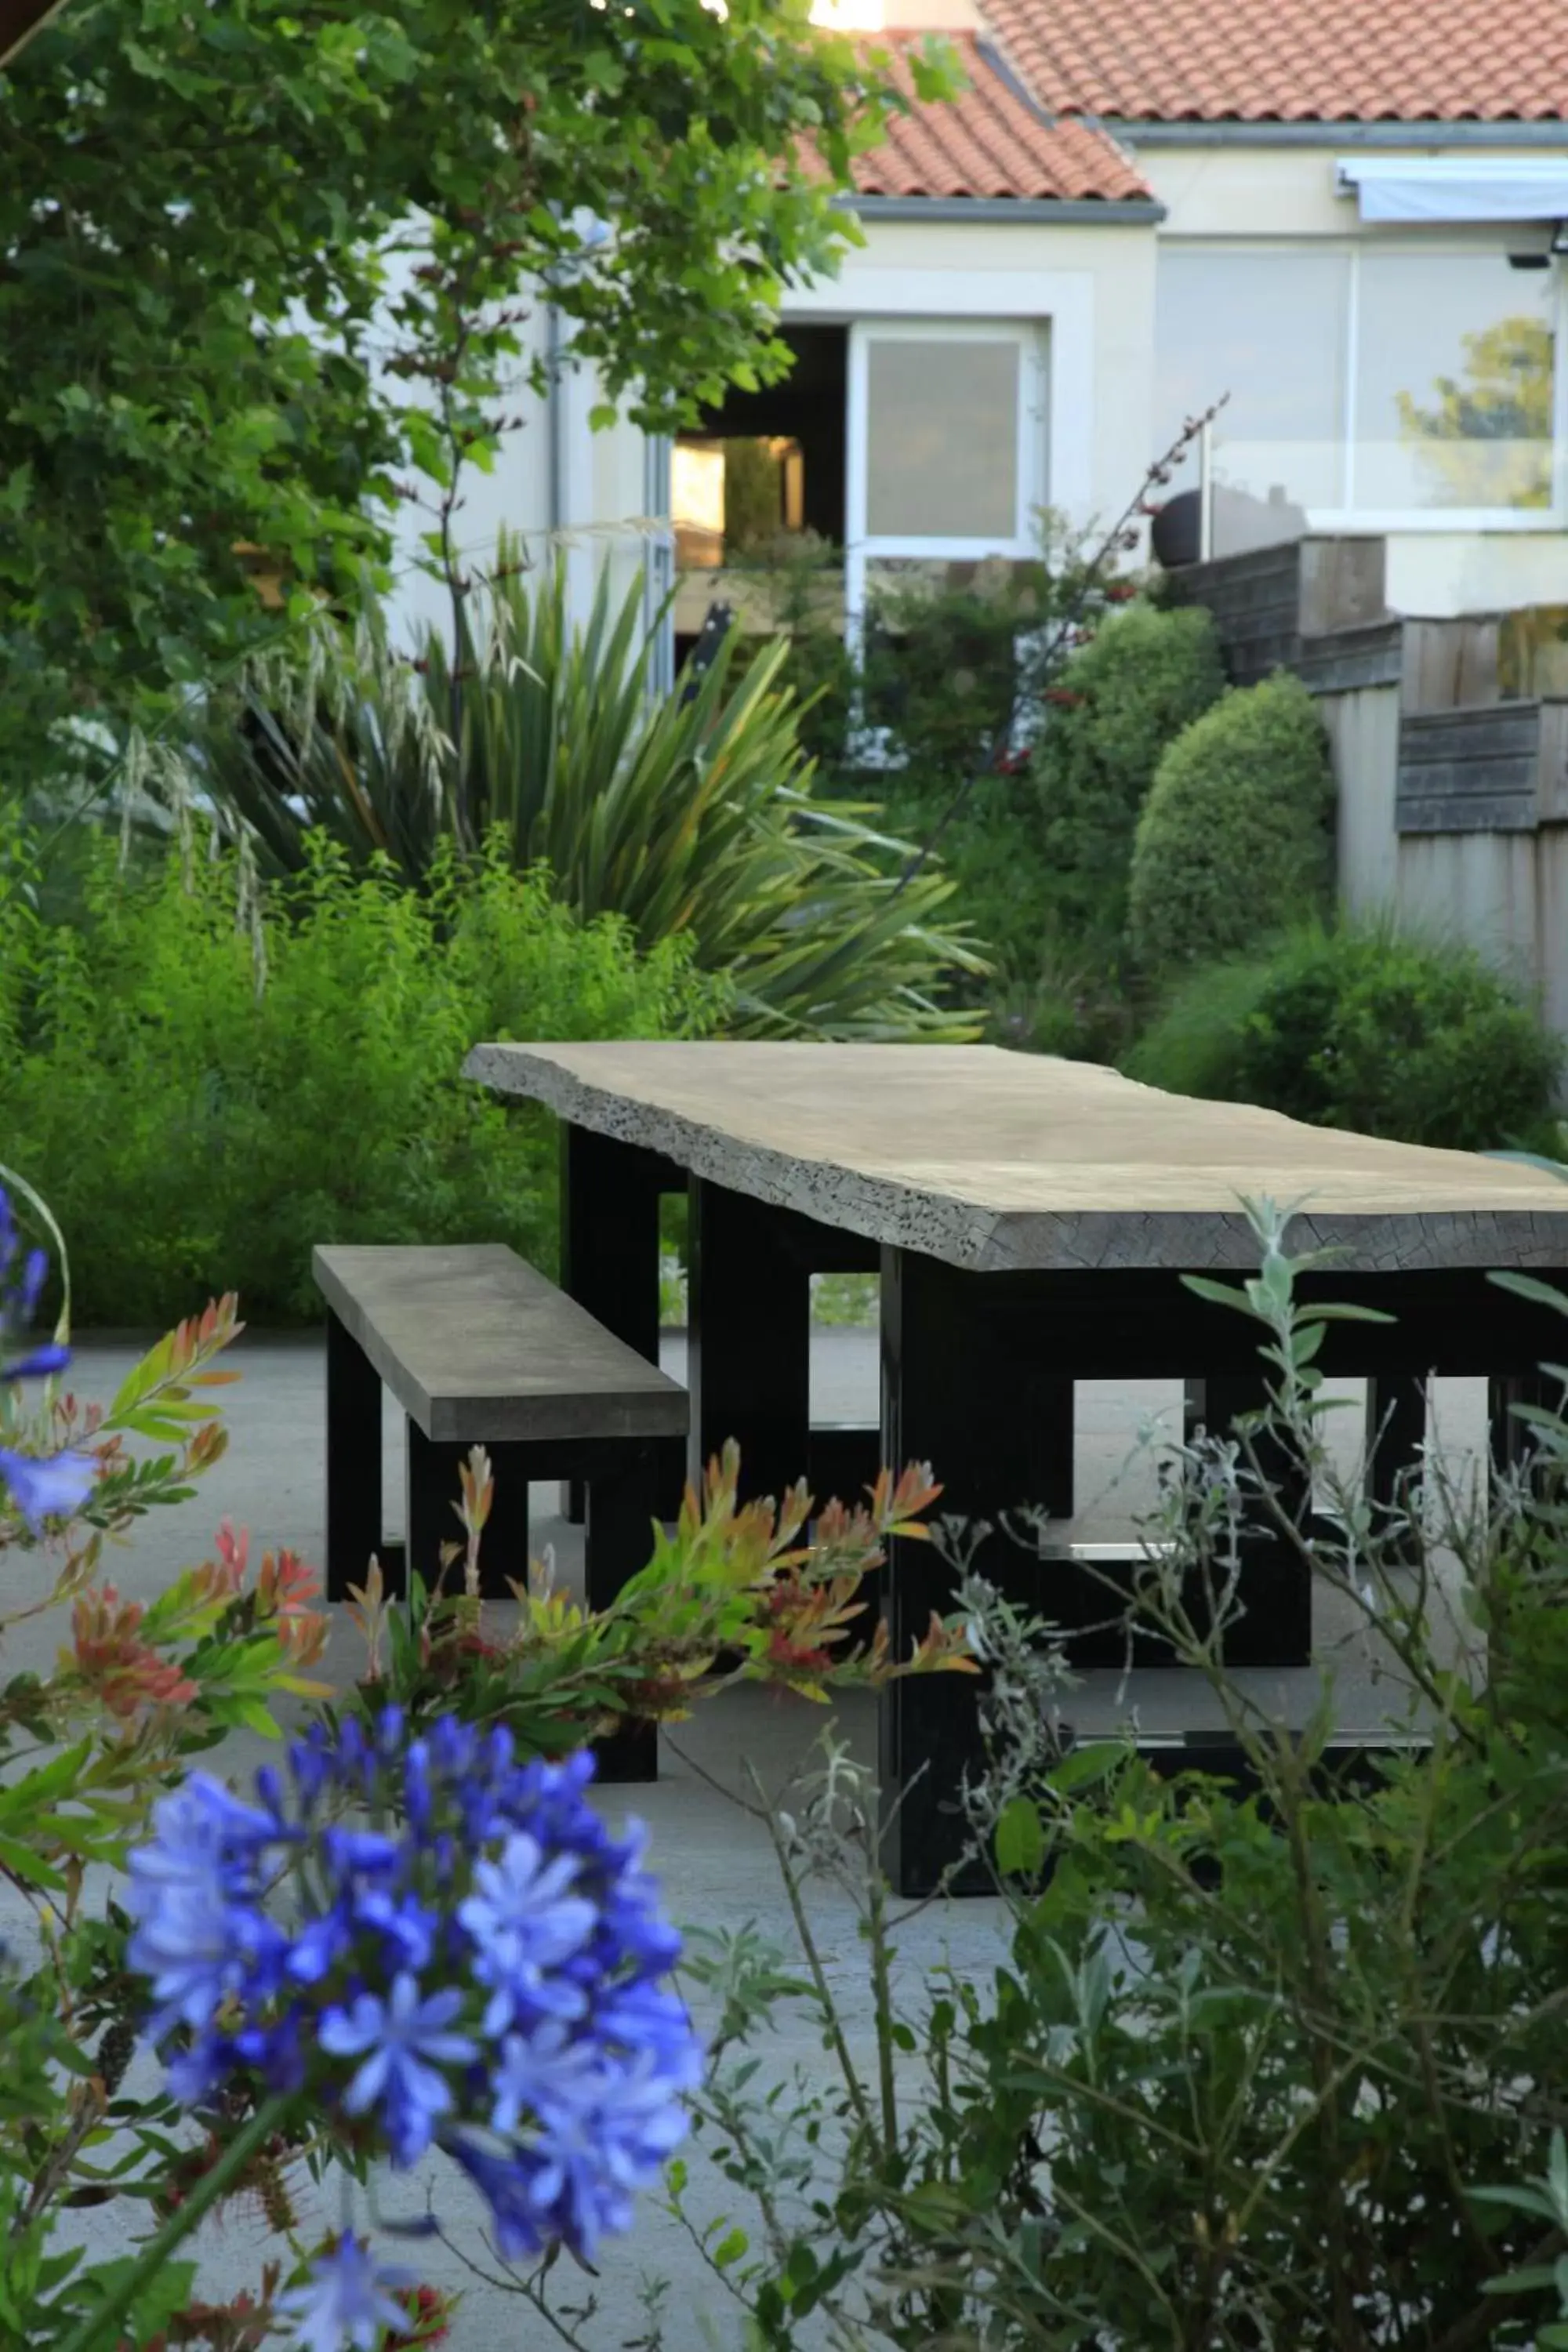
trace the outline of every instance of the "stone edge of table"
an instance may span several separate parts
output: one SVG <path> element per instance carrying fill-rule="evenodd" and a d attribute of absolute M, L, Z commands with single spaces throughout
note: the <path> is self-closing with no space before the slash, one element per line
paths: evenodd
<path fill-rule="evenodd" d="M 518 1311 L 536 1323 L 553 1319 L 578 1348 L 585 1344 L 603 1370 L 601 1384 L 567 1384 L 521 1394 L 441 1378 L 432 1365 L 405 1362 L 395 1341 L 376 1323 L 376 1307 L 347 1286 L 353 1268 L 341 1263 L 362 1254 L 355 1245 L 318 1245 L 312 1253 L 312 1272 L 325 1300 L 403 1407 L 432 1440 L 489 1443 L 557 1442 L 579 1438 L 658 1438 L 685 1435 L 689 1423 L 687 1389 L 607 1331 L 573 1300 L 503 1244 L 433 1246 L 429 1257 L 463 1255 L 493 1259 L 493 1279 L 516 1290 Z M 365 1248 L 366 1260 L 384 1253 Z"/>
<path fill-rule="evenodd" d="M 1257 1265 L 1258 1251 L 1238 1184 L 1236 1209 L 1005 1209 L 752 1141 L 581 1076 L 550 1053 L 518 1045 L 480 1044 L 466 1058 L 463 1075 L 499 1091 L 527 1097 L 591 1131 L 654 1151 L 709 1181 L 892 1246 L 906 1247 L 976 1272 L 1065 1272 L 1119 1269 L 1240 1270 Z M 1292 1198 L 1291 1245 L 1295 1250 L 1332 1249 L 1344 1273 L 1568 1267 L 1568 1188 L 1560 1212 L 1539 1204 L 1407 1211 L 1322 1209 Z"/>

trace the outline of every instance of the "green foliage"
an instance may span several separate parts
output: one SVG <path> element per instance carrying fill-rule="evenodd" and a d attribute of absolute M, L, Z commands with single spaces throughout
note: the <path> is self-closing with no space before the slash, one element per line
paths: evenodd
<path fill-rule="evenodd" d="M 793 634 L 789 674 L 807 703 L 801 729 L 832 790 L 849 794 L 865 785 L 865 732 L 879 740 L 875 778 L 893 828 L 934 850 L 955 884 L 955 908 L 979 937 L 992 965 L 988 1033 L 1013 1042 L 1100 1055 L 1106 1048 L 1107 1021 L 1077 1013 L 1081 944 L 1063 929 L 1052 896 L 1055 877 L 1026 744 L 1061 714 L 1056 699 L 1075 646 L 1132 593 L 1113 576 L 1116 548 L 1089 549 L 1047 516 L 1039 562 L 954 567 L 947 583 L 889 572 L 870 582 L 870 619 L 858 667 L 821 616 L 821 572 L 831 552 L 814 546 L 778 554 L 765 571 L 770 602 Z M 1110 1034 L 1121 1035 L 1121 1008 L 1106 1003 Z M 1100 971 L 1091 992 L 1107 994 Z"/>
<path fill-rule="evenodd" d="M 1041 841 L 1047 872 L 1043 919 L 1114 966 L 1125 928 L 1128 877 L 1137 821 L 1164 749 L 1222 696 L 1225 677 L 1210 615 L 1199 608 L 1163 611 L 1137 603 L 1109 617 L 1064 668 L 1058 688 L 1051 694 L 1034 760 L 1043 816 Z"/>
<path fill-rule="evenodd" d="M 237 923 L 237 861 L 171 853 L 142 881 L 120 877 L 110 846 L 99 844 L 79 924 L 32 922 L 15 890 L 0 921 L 0 992 L 16 1040 L 0 1072 L 0 1115 L 10 1156 L 75 1230 L 76 1313 L 90 1324 L 146 1326 L 174 1298 L 195 1302 L 232 1278 L 260 1319 L 314 1318 L 309 1253 L 314 1242 L 504 1239 L 544 1265 L 553 1258 L 554 1166 L 545 1118 L 510 1113 L 458 1077 L 466 1051 L 479 1038 L 691 1034 L 722 1016 L 723 992 L 695 973 L 684 942 L 669 940 L 645 958 L 614 919 L 583 925 L 556 901 L 543 875 L 517 876 L 495 848 L 467 876 L 441 854 L 427 898 L 409 893 L 384 866 L 353 877 L 341 853 L 315 842 L 301 873 Z"/>
<path fill-rule="evenodd" d="M 308 1604 L 316 1586 L 295 1555 L 268 1553 L 253 1571 L 244 1538 L 225 1527 L 214 1559 L 182 1572 L 145 1603 L 94 1581 L 106 1541 L 122 1537 L 144 1510 L 184 1501 L 224 1454 L 226 1432 L 212 1391 L 237 1376 L 212 1367 L 238 1329 L 230 1297 L 166 1336 L 132 1371 L 107 1408 L 89 1407 L 30 1382 L 0 1382 L 0 1424 L 8 1448 L 32 1459 L 69 1452 L 89 1465 L 92 1479 L 79 1510 L 49 1517 L 43 1538 L 18 1513 L 6 1479 L 0 1478 L 1 1643 L 26 1619 L 69 1611 L 56 1664 L 47 1673 L 11 1673 L 0 1689 L 0 1857 L 9 1897 L 26 1896 L 35 1913 L 10 1916 L 0 1957 L 0 2345 L 14 2352 L 91 2344 L 164 2344 L 171 2323 L 189 2323 L 193 2340 L 234 2343 L 267 2319 L 281 2264 L 246 2304 L 193 2303 L 195 2265 L 169 2260 L 142 2278 L 126 2254 L 94 2259 L 79 2229 L 79 2210 L 121 2205 L 100 2245 L 121 2246 L 177 2186 L 186 2192 L 185 2212 L 261 2183 L 236 2179 L 231 2148 L 215 2164 L 210 2116 L 196 2132 L 162 2086 L 151 2094 L 125 2080 L 145 2027 L 143 1988 L 125 1967 L 127 1916 L 112 1899 L 83 1895 L 145 1837 L 151 1806 L 227 1732 L 239 1727 L 277 1741 L 281 1707 L 328 1694 L 301 1673 L 321 1656 L 329 1626 Z M 102 2321 L 106 2299 L 132 2288 L 121 2325 Z M 8 1295 L 0 1307 L 11 1358 L 17 1339 Z M 56 1235 L 47 1206 L 29 1197 L 30 1210 Z M 40 1589 L 33 1570 L 43 1564 L 55 1573 Z M 226 2123 L 242 2124 L 244 2097 Z"/>
<path fill-rule="evenodd" d="M 20 1284 L 9 1214 L 0 1293 L 0 1355 L 26 1377 L 0 1380 L 0 1643 L 26 1620 L 69 1612 L 55 1665 L 0 1681 L 0 1871 L 22 1928 L 0 1943 L 0 2340 L 5 2352 L 158 2352 L 173 2342 L 252 2347 L 287 2326 L 279 2290 L 300 2282 L 312 2254 L 309 2189 L 335 2172 L 348 2227 L 353 2180 L 365 2181 L 368 2135 L 311 2092 L 237 2072 L 218 2098 L 131 2068 L 146 2048 L 150 1983 L 131 1960 L 116 1876 L 147 1839 L 154 1801 L 181 1786 L 192 1761 L 238 1727 L 279 1742 L 289 1702 L 333 1702 L 332 1686 L 306 1677 L 330 1636 L 312 1571 L 287 1549 L 250 1565 L 247 1535 L 224 1522 L 212 1558 L 136 1601 L 95 1580 L 104 1547 L 149 1506 L 181 1501 L 224 1454 L 226 1431 L 211 1391 L 238 1376 L 213 1367 L 240 1328 L 232 1295 L 172 1332 L 134 1366 L 106 1409 L 79 1403 L 26 1358 L 30 1279 Z M 912 1673 L 975 1672 L 960 1622 L 933 1621 L 910 1654 L 894 1659 L 885 1634 L 853 1642 L 862 1588 L 893 1538 L 914 1540 L 937 1492 L 921 1468 L 879 1475 L 859 1508 L 814 1507 L 803 1486 L 774 1504 L 738 1501 L 739 1456 L 732 1445 L 608 1609 L 586 1612 L 536 1570 L 506 1628 L 480 1615 L 476 1570 L 494 1486 L 482 1447 L 460 1467 L 462 1592 L 412 1573 L 409 1604 L 389 1609 L 374 1561 L 349 1612 L 369 1642 L 370 1667 L 344 1706 L 378 1728 L 389 1699 L 420 1720 L 504 1722 L 525 1753 L 556 1755 L 630 1716 L 679 1719 L 695 1698 L 747 1680 L 822 1699 L 830 1686 L 883 1687 Z M 271 2242 L 247 2290 L 220 2303 L 195 2299 L 197 2264 L 174 2259 L 197 2226 L 243 2200 Z M 62 1455 L 79 1470 L 37 1527 L 22 1512 L 22 1463 Z M 418 2287 L 400 2344 L 445 2336 L 453 2299 Z M 539 2305 L 550 2261 L 500 2282 Z M 57 1244 L 59 1229 L 47 1202 L 0 1171 Z M 527 935 L 502 912 L 487 946 Z M 537 910 L 563 939 L 570 927 L 542 894 Z M 515 902 L 522 886 L 498 862 L 499 895 Z M 110 2225 L 80 2240 L 84 2209 Z M 340 1731 L 330 1703 L 310 1728 Z M 342 902 L 327 860 L 320 892 Z"/>
<path fill-rule="evenodd" d="M 1038 909 L 1048 882 L 1036 798 L 1019 741 L 1028 731 L 1054 661 L 1031 677 L 1040 648 L 1056 643 L 1056 660 L 1065 652 L 1070 617 L 1098 599 L 1076 551 L 1053 541 L 1041 563 L 983 567 L 970 584 L 935 589 L 885 581 L 875 596 L 860 687 L 865 723 L 888 730 L 889 813 L 900 828 L 922 842 L 933 836 L 957 886 L 959 905 L 994 959 L 999 977 L 1032 976 L 1038 950 Z"/>
<path fill-rule="evenodd" d="M 1115 1064 L 1130 1043 L 1136 1007 L 1113 961 L 1090 944 L 1063 937 L 1050 927 L 1047 898 L 1041 898 L 1042 925 L 1036 940 L 1037 967 L 1033 979 L 1016 978 L 994 992 L 988 1033 L 999 1043 L 1017 1049 L 1108 1065 Z"/>
<path fill-rule="evenodd" d="M 542 361 L 523 339 L 518 293 L 547 281 L 610 398 L 655 428 L 696 421 L 697 404 L 784 372 L 775 304 L 787 277 L 828 273 L 856 226 L 834 203 L 856 151 L 876 143 L 891 105 L 881 54 L 810 27 L 805 6 L 763 0 L 647 0 L 595 11 L 570 0 L 511 0 L 478 11 L 447 0 L 367 0 L 351 15 L 262 0 L 190 9 L 169 0 L 74 0 L 0 76 L 0 143 L 9 163 L 0 203 L 0 750 L 18 764 L 38 759 L 31 731 L 70 711 L 155 708 L 172 680 L 199 680 L 278 625 L 252 593 L 237 544 L 258 547 L 296 590 L 347 588 L 360 559 L 385 560 L 393 478 L 411 463 L 445 486 L 458 453 L 488 465 L 501 425 L 496 395 L 542 390 Z M 920 59 L 921 94 L 950 88 L 943 68 Z"/>
<path fill-rule="evenodd" d="M 942 980 L 976 961 L 944 920 L 953 887 L 935 866 L 900 887 L 907 850 L 877 830 L 875 808 L 822 799 L 798 740 L 796 705 L 780 678 L 789 648 L 778 643 L 735 676 L 722 653 L 694 690 L 649 700 L 652 646 L 636 584 L 615 607 L 604 576 L 585 630 L 570 625 L 563 569 L 535 587 L 509 573 L 486 596 L 457 679 L 438 638 L 426 640 L 421 678 L 397 664 L 373 628 L 353 648 L 323 631 L 310 665 L 255 682 L 244 730 L 214 733 L 202 747 L 203 776 L 285 872 L 299 869 L 310 827 L 325 827 L 358 866 L 384 851 L 408 880 L 422 883 L 443 839 L 466 845 L 499 833 L 520 870 L 547 865 L 562 898 L 582 916 L 623 918 L 644 950 L 689 932 L 698 963 L 733 990 L 732 1025 L 745 1034 L 867 1037 L 964 1033 L 934 1002 Z"/>
<path fill-rule="evenodd" d="M 1163 753 L 1137 825 L 1129 887 L 1129 940 L 1138 963 L 1155 974 L 1241 952 L 1327 903 L 1331 882 L 1333 790 L 1325 739 L 1310 697 L 1299 680 L 1282 672 L 1252 688 L 1229 693 L 1195 720 Z"/>
<path fill-rule="evenodd" d="M 556 1582 L 549 1562 L 531 1567 L 513 1619 L 504 1627 L 479 1608 L 479 1567 L 494 1485 L 489 1454 L 477 1445 L 460 1467 L 457 1517 L 466 1539 L 445 1568 L 416 1579 L 409 1608 L 388 1600 L 378 1563 L 372 1561 L 350 1614 L 368 1654 L 353 1698 L 371 1724 L 388 1702 L 405 1707 L 412 1722 L 456 1712 L 470 1723 L 505 1723 L 522 1752 L 560 1755 L 627 1721 L 685 1721 L 699 1702 L 741 1682 L 763 1682 L 822 1703 L 830 1689 L 883 1687 L 911 1674 L 976 1674 L 961 1620 L 935 1616 L 906 1656 L 895 1657 L 884 1628 L 864 1629 L 863 1580 L 879 1567 L 891 1538 L 918 1540 L 939 1492 L 921 1465 L 880 1474 L 853 1509 L 834 1501 L 816 1507 L 804 1480 L 781 1496 L 737 1501 L 741 1455 L 731 1443 L 709 1465 L 700 1489 L 689 1486 L 674 1528 L 654 1528 L 651 1558 L 604 1608 L 585 1608 Z"/>
<path fill-rule="evenodd" d="M 1418 1143 L 1476 1150 L 1550 1140 L 1552 1106 L 1563 1051 L 1529 1003 L 1471 950 L 1434 946 L 1389 930 L 1312 928 L 1292 934 L 1268 955 L 1209 968 L 1188 980 L 1125 1061 L 1128 1075 L 1176 1092 L 1257 1103 L 1313 1123 Z"/>
<path fill-rule="evenodd" d="M 800 2324 L 814 2305 L 831 2341 L 872 2347 L 1181 2347 L 1183 2352 L 1520 2352 L 1559 2340 L 1568 2178 L 1562 2145 L 1561 2020 L 1568 1937 L 1568 1423 L 1541 1415 L 1538 1464 L 1479 1505 L 1435 1480 L 1412 1507 L 1373 1511 L 1338 1460 L 1315 1360 L 1338 1307 L 1300 1303 L 1297 1276 L 1322 1260 L 1289 1258 L 1279 1217 L 1258 1210 L 1259 1276 L 1224 1298 L 1255 1322 L 1270 1396 L 1264 1427 L 1229 1453 L 1223 1438 L 1168 1449 L 1131 1616 L 1213 1687 L 1239 1764 L 1232 1776 L 1159 1770 L 1121 1737 L 1062 1747 L 1051 1731 L 1049 1629 L 1022 1620 L 982 1578 L 958 1572 L 956 1591 L 987 1661 L 988 1771 L 965 1801 L 1007 1901 L 1007 1954 L 992 1976 L 950 1974 L 916 1991 L 876 1863 L 875 1792 L 841 1747 L 782 1796 L 773 1832 L 801 1948 L 777 1953 L 744 1925 L 708 1938 L 697 1973 L 722 2004 L 724 2059 L 697 2102 L 717 2163 L 760 2215 L 754 2232 L 718 2221 L 700 2236 L 774 2352 L 818 2340 Z M 1374 1652 L 1394 1740 L 1355 1769 L 1328 1755 L 1332 1690 L 1294 1737 L 1223 1665 L 1223 1629 L 1241 1607 L 1226 1563 L 1280 1503 L 1262 1465 L 1279 1459 L 1324 1507 L 1301 1538 L 1313 1582 Z M 764 2054 L 787 2007 L 835 2053 L 831 2093 L 779 2081 Z M 849 2036 L 836 1973 L 846 1887 L 858 1907 L 872 2034 Z M 832 1949 L 811 1898 L 814 1879 L 831 1885 Z M 1561 1351 L 1554 1316 L 1542 1312 L 1541 1346 Z M 1447 1621 L 1446 1596 L 1463 1592 L 1464 1622 Z"/>

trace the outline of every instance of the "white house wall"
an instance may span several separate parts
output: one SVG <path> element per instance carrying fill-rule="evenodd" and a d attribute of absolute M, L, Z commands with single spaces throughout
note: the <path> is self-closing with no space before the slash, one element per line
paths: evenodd
<path fill-rule="evenodd" d="M 1353 235 L 1359 224 L 1355 199 L 1336 194 L 1334 148 L 1233 145 L 1133 146 L 1138 171 L 1167 211 L 1160 234 L 1167 237 L 1302 237 Z"/>
<path fill-rule="evenodd" d="M 590 604 L 599 567 L 608 561 L 615 586 L 631 581 L 639 572 L 647 537 L 642 498 L 642 436 L 622 425 L 603 436 L 592 433 L 587 418 L 601 395 L 592 370 L 574 368 L 552 338 L 550 307 L 540 299 L 520 331 L 525 348 L 519 370 L 561 356 L 554 405 L 526 384 L 513 385 L 494 406 L 522 424 L 503 432 L 489 474 L 470 464 L 463 468 L 453 532 L 460 562 L 468 573 L 481 573 L 495 562 L 501 534 L 521 540 L 530 564 L 540 569 L 563 554 L 572 604 L 581 616 Z M 393 588 L 386 607 L 395 640 L 408 648 L 431 626 L 450 636 L 451 614 L 447 588 L 427 572 L 421 536 L 435 527 L 439 491 L 430 479 L 413 470 L 405 477 L 419 491 L 419 503 L 400 501 L 394 513 Z M 433 413 L 438 406 L 434 385 L 409 383 L 378 372 L 379 387 L 402 398 L 421 394 Z M 389 329 L 377 342 L 382 360 L 393 355 Z M 415 266 L 411 256 L 389 267 L 389 278 Z"/>
<path fill-rule="evenodd" d="M 1321 145 L 1264 146 L 1234 142 L 1173 146 L 1128 141 L 1140 173 L 1168 213 L 1159 233 L 1165 237 L 1300 237 L 1356 236 L 1361 225 L 1356 196 L 1336 192 L 1336 163 L 1352 149 L 1342 132 L 1336 144 L 1330 131 Z M 1446 152 L 1440 144 L 1412 141 L 1407 149 L 1377 147 L 1378 158 L 1427 157 Z M 1493 152 L 1504 158 L 1512 151 L 1466 145 L 1466 161 L 1478 161 Z"/>
<path fill-rule="evenodd" d="M 1392 532 L 1386 539 L 1386 600 L 1391 612 L 1415 616 L 1441 618 L 1506 612 L 1532 606 L 1568 604 L 1568 533 Z"/>
<path fill-rule="evenodd" d="M 1151 436 L 1149 354 L 1153 332 L 1154 237 L 1151 227 L 891 222 L 868 225 L 866 245 L 847 254 L 838 278 L 785 296 L 783 320 L 981 316 L 1002 320 L 1049 320 L 1051 414 L 1046 467 L 1048 500 L 1080 525 L 1118 513 L 1137 488 Z M 637 575 L 653 541 L 656 519 L 647 512 L 647 440 L 638 429 L 625 421 L 591 436 L 586 501 L 571 498 L 564 520 L 580 551 L 572 560 L 584 596 L 599 566 L 608 563 L 616 591 Z M 518 475 L 514 498 L 506 483 L 496 495 L 495 509 L 516 528 L 536 528 L 533 478 Z M 578 441 L 586 407 L 596 395 L 590 388 L 566 393 L 580 416 L 571 436 Z"/>

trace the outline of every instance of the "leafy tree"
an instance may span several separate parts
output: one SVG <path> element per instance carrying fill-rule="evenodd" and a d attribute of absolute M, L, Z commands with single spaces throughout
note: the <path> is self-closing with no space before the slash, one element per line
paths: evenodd
<path fill-rule="evenodd" d="M 68 713 L 142 711 L 174 681 L 203 677 L 278 626 L 247 580 L 247 549 L 282 578 L 285 615 L 386 561 L 397 469 L 412 461 L 446 486 L 447 552 L 457 465 L 490 463 L 501 422 L 495 399 L 543 388 L 543 367 L 527 312 L 545 284 L 613 399 L 650 428 L 688 421 L 726 384 L 778 375 L 788 361 L 773 324 L 783 280 L 830 269 L 854 223 L 832 205 L 855 150 L 876 142 L 890 106 L 877 56 L 812 28 L 804 0 L 506 0 L 476 9 L 458 0 L 79 0 L 36 35 L 0 81 L 0 762 L 16 763 L 19 737 Z"/>

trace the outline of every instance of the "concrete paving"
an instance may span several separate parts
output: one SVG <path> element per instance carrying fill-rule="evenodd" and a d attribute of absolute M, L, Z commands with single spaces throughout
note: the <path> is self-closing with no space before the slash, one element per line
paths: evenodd
<path fill-rule="evenodd" d="M 767 1835 L 742 1804 L 748 1766 L 776 1789 L 798 1768 L 824 1730 L 824 1711 L 757 1691 L 730 1693 L 662 1743 L 660 1781 L 650 1788 L 604 1792 L 612 1818 L 633 1811 L 650 1825 L 653 1863 L 678 1922 L 736 1927 L 750 1920 L 782 1945 L 791 1944 L 789 1923 Z M 189 1506 L 146 1521 L 105 1565 L 123 1595 L 152 1596 L 182 1566 L 210 1555 L 212 1535 L 224 1517 L 249 1529 L 253 1550 L 287 1544 L 316 1562 L 322 1550 L 323 1349 L 316 1339 L 246 1335 L 231 1355 L 243 1382 L 226 1393 L 232 1447 Z M 608 2352 L 642 2334 L 642 2282 L 667 2280 L 669 2347 L 741 2344 L 740 2314 L 679 2228 L 648 2199 L 631 2237 L 607 2249 L 584 2342 Z M 1180 1395 L 1169 1383 L 1085 1383 L 1079 1391 L 1079 1488 L 1086 1502 L 1075 1532 L 1088 1540 L 1124 1536 L 1152 1497 L 1148 1457 L 1130 1463 L 1145 1421 L 1179 1428 Z M 900 1980 L 918 2006 L 921 1986 L 947 1965 L 972 1981 L 985 1979 L 1002 1955 L 1005 1916 L 995 1902 L 973 1900 L 923 1908 L 900 1934 Z M 557 2341 L 545 2322 L 498 2287 L 471 2280 L 452 2248 L 432 2241 L 400 2252 L 433 2282 L 468 2290 L 451 2340 L 456 2352 Z M 1209 1717 L 1186 1676 L 1142 1675 L 1128 1687 L 1113 1675 L 1090 1675 L 1069 1700 L 1074 1719 L 1090 1728 L 1134 1715 L 1148 1727 L 1195 1727 Z M 874 1334 L 837 1329 L 816 1334 L 813 1359 L 814 1412 L 823 1421 L 874 1420 L 877 1378 Z M 430 2194 L 456 2244 L 485 2263 L 479 2208 L 443 2159 L 404 2179 L 384 2179 L 382 2207 L 391 2216 L 420 2214 Z M 203 2291 L 217 2296 L 256 2281 L 268 2242 L 260 2216 L 236 2213 L 202 2235 Z M 839 1887 L 820 1892 L 823 1948 L 851 2020 L 853 2046 L 865 2049 L 867 2010 L 852 1898 Z M 1342 1719 L 1361 1729 L 1378 1718 L 1384 1706 L 1363 1643 L 1320 1612 L 1319 1647 L 1338 1654 Z M 1443 1445 L 1456 1465 L 1473 1454 L 1484 1429 L 1484 1383 L 1439 1382 L 1436 1417 Z M 771 2075 L 824 2082 L 827 2060 L 801 2019 L 782 2011 L 766 2053 Z M 535 1549 L 552 1549 L 566 1582 L 580 1573 L 580 1533 L 559 1519 L 553 1486 L 531 1493 Z M 137 1352 L 127 1346 L 80 1346 L 72 1383 L 83 1397 L 109 1397 Z M 50 1664 L 63 1631 L 57 1616 L 17 1628 L 4 1654 L 4 1672 Z M 696 2153 L 692 2189 L 698 2212 L 752 2221 L 743 2202 Z M 1255 1678 L 1287 1715 L 1305 1714 L 1316 1677 L 1304 1674 Z M 838 1711 L 839 1728 L 868 1765 L 874 1748 L 874 1708 L 853 1698 Z M 386 1533 L 401 1532 L 400 1426 L 389 1401 Z M 111 2209 L 81 2217 L 82 2235 L 105 2252 L 122 2249 L 126 2217 Z M 240 1734 L 217 1753 L 217 1769 L 244 1777 L 265 1757 L 264 1741 Z M 345 1685 L 358 1664 L 353 1627 L 335 1626 L 326 1670 Z M 338 2186 L 317 2190 L 303 2178 L 299 2203 L 330 2225 L 339 2213 Z M 26 1937 L 28 1915 L 15 1901 L 0 1904 L 0 1935 Z M 24 1562 L 7 1599 L 15 1606 L 42 1578 Z M 130 2086 L 151 2085 L 155 2070 L 142 2055 Z M 681 1344 L 669 1339 L 666 1369 L 681 1376 Z M 1345 1414 L 1347 1448 L 1360 1416 Z"/>

